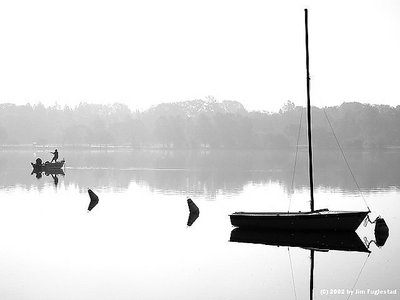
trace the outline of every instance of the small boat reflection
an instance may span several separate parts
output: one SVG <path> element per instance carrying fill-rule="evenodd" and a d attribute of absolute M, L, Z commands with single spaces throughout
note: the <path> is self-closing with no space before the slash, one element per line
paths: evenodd
<path fill-rule="evenodd" d="M 57 186 L 58 182 L 58 175 L 65 176 L 65 174 L 63 170 L 61 169 L 51 169 L 43 171 L 34 169 L 31 173 L 31 175 L 35 174 L 35 177 L 38 179 L 42 178 L 43 174 L 46 176 L 52 175 L 51 176 L 54 182 L 55 186 Z"/>
<path fill-rule="evenodd" d="M 231 232 L 230 242 L 235 242 L 261 244 L 276 246 L 297 247 L 319 251 L 327 251 L 331 250 L 344 251 L 370 252 L 366 245 L 362 242 L 357 233 L 353 232 L 298 232 L 276 231 L 264 231 L 236 228 Z"/>
<path fill-rule="evenodd" d="M 58 179 L 57 174 L 53 174 L 55 175 L 51 174 L 52 177 L 55 185 L 56 187 L 58 184 Z"/>

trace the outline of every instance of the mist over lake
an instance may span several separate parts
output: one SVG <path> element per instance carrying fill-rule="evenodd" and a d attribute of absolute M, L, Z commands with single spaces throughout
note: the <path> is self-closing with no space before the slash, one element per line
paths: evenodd
<path fill-rule="evenodd" d="M 64 175 L 57 175 L 57 184 L 50 173 L 37 179 L 29 163 L 38 157 L 50 161 L 52 148 L 37 147 L 21 150 L 3 148 L 0 152 L 0 224 L 2 229 L 1 265 L 1 297 L 7 299 L 41 299 L 46 298 L 69 299 L 133 299 L 235 299 L 294 298 L 288 248 L 263 245 L 229 242 L 232 229 L 228 215 L 235 211 L 286 211 L 290 204 L 291 211 L 308 210 L 309 202 L 306 151 L 299 151 L 293 191 L 291 185 L 293 171 L 294 153 L 289 151 L 256 151 L 218 150 L 214 151 L 132 150 L 71 150 L 59 148 L 60 156 L 66 160 Z M 399 209 L 400 177 L 398 170 L 399 151 L 347 151 L 348 160 L 361 188 L 363 196 L 372 210 L 372 219 L 379 215 L 384 217 L 390 229 L 390 235 L 384 246 L 379 248 L 372 243 L 369 248 L 371 253 L 355 289 L 396 289 L 400 278 L 396 269 L 400 266 L 397 254 L 400 248 L 396 235 L 400 224 L 395 211 Z M 363 201 L 340 154 L 334 151 L 316 150 L 315 157 L 316 208 L 343 209 L 365 209 Z M 330 251 L 315 253 L 315 294 L 318 299 L 321 289 L 351 289 L 367 257 L 366 253 Z M 297 296 L 303 298 L 308 297 L 309 253 L 301 248 L 291 248 L 290 252 Z M 191 227 L 186 226 L 188 218 L 187 197 L 191 197 L 200 210 L 200 215 Z M 357 232 L 361 239 L 374 240 L 373 225 L 361 226 Z M 99 195 L 99 204 L 88 214 L 87 209 L 89 202 L 88 187 Z M 373 295 L 358 295 L 351 298 L 372 299 Z M 334 300 L 340 296 L 330 295 Z"/>
<path fill-rule="evenodd" d="M 235 150 L 119 150 L 105 148 L 98 150 L 70 150 L 61 148 L 62 157 L 67 157 L 66 170 L 67 175 L 63 180 L 64 186 L 74 185 L 83 190 L 89 187 L 128 189 L 131 183 L 136 183 L 150 188 L 175 193 L 194 194 L 213 198 L 219 192 L 230 194 L 240 193 L 247 184 L 265 184 L 269 182 L 276 182 L 289 192 L 291 188 L 295 156 L 293 152 L 272 150 L 268 151 L 252 150 L 245 151 Z M 400 180 L 400 173 L 397 169 L 400 159 L 398 150 L 382 151 L 353 151 L 347 153 L 348 159 L 359 184 L 365 193 L 383 189 L 396 188 Z M 34 176 L 25 176 L 24 171 L 29 172 L 29 163 L 38 157 L 50 159 L 52 148 L 37 147 L 32 149 L 18 150 L 3 149 L 0 153 L 0 161 L 3 167 L 0 171 L 0 187 L 5 188 L 23 187 L 29 189 L 46 182 L 34 180 Z M 357 193 L 357 187 L 341 155 L 336 151 L 314 150 L 315 180 L 316 186 L 325 189 L 331 189 L 348 193 Z M 300 150 L 298 154 L 293 189 L 303 189 L 308 187 L 307 154 L 306 150 Z"/>
<path fill-rule="evenodd" d="M 211 96 L 204 100 L 200 99 L 170 103 L 163 103 L 141 112 L 131 110 L 127 105 L 116 103 L 109 105 L 81 103 L 74 107 L 56 105 L 47 107 L 41 104 L 31 105 L 0 104 L 0 145 L 62 145 L 71 147 L 110 146 L 122 146 L 140 149 L 158 148 L 171 149 L 264 149 L 293 150 L 297 144 L 307 145 L 305 107 L 297 106 L 290 100 L 286 101 L 279 112 L 247 111 L 243 104 L 237 101 L 218 101 Z M 356 102 L 345 102 L 340 105 L 322 108 L 313 107 L 313 144 L 314 148 L 337 149 L 329 124 L 330 122 L 343 147 L 350 149 L 383 149 L 400 147 L 400 106 L 393 107 L 388 105 L 373 105 Z M 303 129 L 297 142 L 299 127 Z"/>

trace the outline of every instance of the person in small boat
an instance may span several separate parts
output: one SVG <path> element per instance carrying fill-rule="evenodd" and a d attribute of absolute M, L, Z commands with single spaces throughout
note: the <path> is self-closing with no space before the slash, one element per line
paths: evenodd
<path fill-rule="evenodd" d="M 57 162 L 58 156 L 58 152 L 56 148 L 54 152 L 51 152 L 52 155 L 53 153 L 53 159 L 52 157 L 51 164 L 54 160 L 54 162 Z"/>

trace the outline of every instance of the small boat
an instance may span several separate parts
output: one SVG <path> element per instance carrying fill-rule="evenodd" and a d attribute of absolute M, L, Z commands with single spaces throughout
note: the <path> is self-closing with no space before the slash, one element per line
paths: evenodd
<path fill-rule="evenodd" d="M 42 163 L 42 161 L 39 157 L 37 160 L 36 158 L 36 163 L 31 163 L 32 166 L 34 170 L 39 171 L 43 171 L 45 172 L 49 170 L 55 170 L 63 168 L 64 164 L 65 164 L 65 160 L 62 160 L 58 162 L 50 162 L 46 161 L 45 163 Z"/>
<path fill-rule="evenodd" d="M 309 68 L 308 35 L 308 12 L 305 8 L 305 29 L 307 90 L 307 118 L 308 150 L 309 178 L 310 186 L 310 211 L 306 212 L 236 212 L 230 215 L 231 223 L 235 227 L 251 229 L 276 230 L 297 231 L 355 231 L 370 212 L 369 207 L 367 211 L 329 211 L 328 209 L 314 210 L 313 168 L 312 161 L 312 145 L 311 138 L 312 134 L 311 125 L 310 83 Z"/>

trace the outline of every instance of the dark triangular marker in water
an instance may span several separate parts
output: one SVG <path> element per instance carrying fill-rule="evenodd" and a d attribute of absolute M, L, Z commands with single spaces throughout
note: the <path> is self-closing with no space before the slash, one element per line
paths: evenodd
<path fill-rule="evenodd" d="M 196 220 L 199 216 L 200 211 L 199 210 L 199 209 L 193 201 L 189 198 L 188 197 L 187 201 L 189 209 L 189 215 L 187 223 L 187 226 L 191 226 Z"/>
<path fill-rule="evenodd" d="M 88 191 L 90 198 L 90 202 L 88 207 L 88 211 L 90 211 L 98 204 L 99 200 L 98 196 L 90 189 L 88 189 Z"/>

